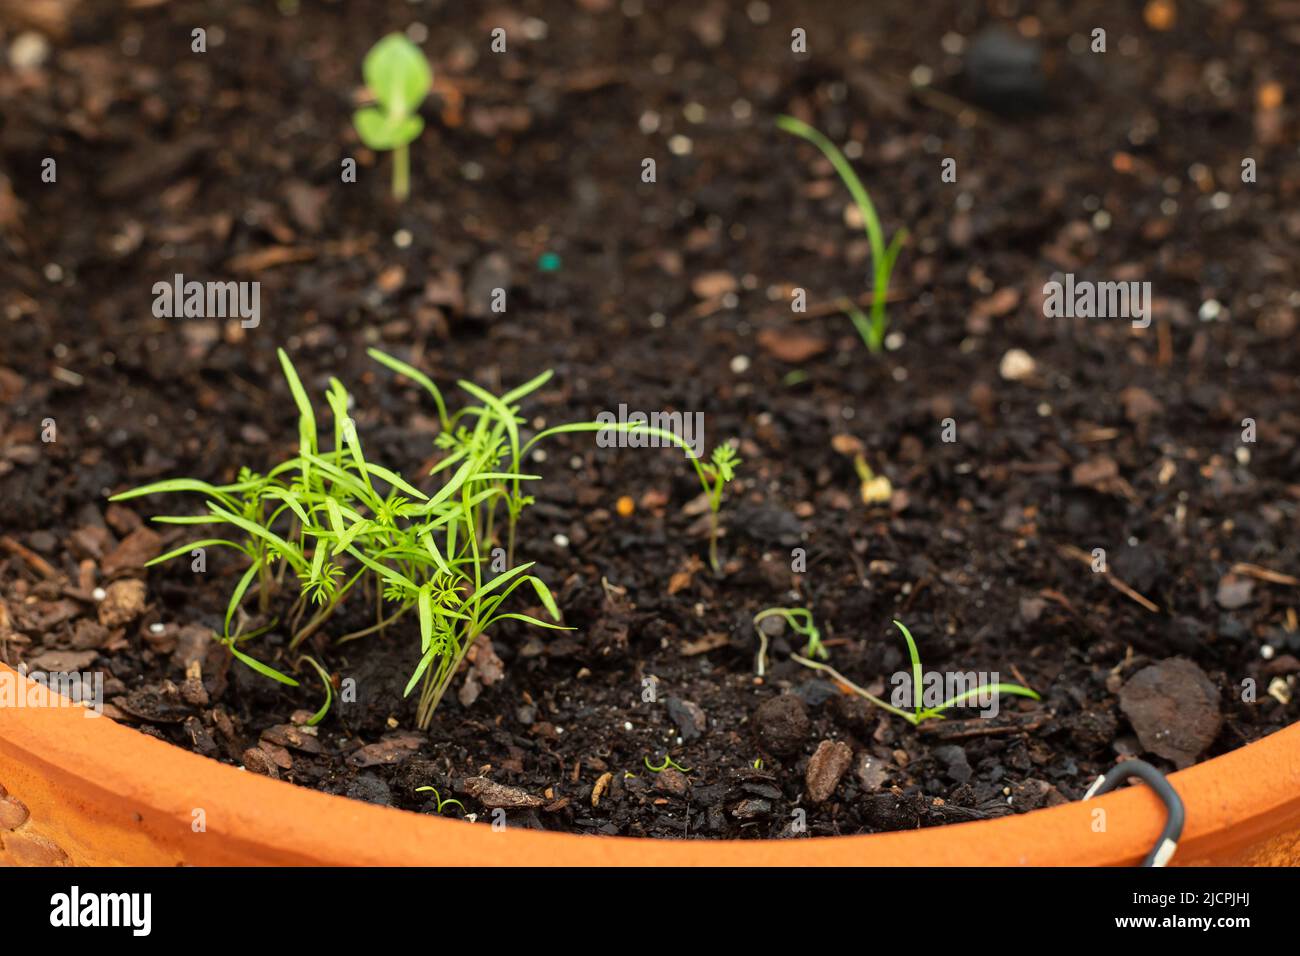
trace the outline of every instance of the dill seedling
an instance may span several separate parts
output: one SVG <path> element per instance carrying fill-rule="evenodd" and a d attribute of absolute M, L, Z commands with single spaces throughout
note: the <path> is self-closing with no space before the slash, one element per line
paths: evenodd
<path fill-rule="evenodd" d="M 825 660 L 829 658 L 829 653 L 822 643 L 820 632 L 814 624 L 812 612 L 808 609 L 796 608 L 775 607 L 763 610 L 753 617 L 753 623 L 761 644 L 756 659 L 756 672 L 759 677 L 765 676 L 768 641 L 767 635 L 759 625 L 765 619 L 779 617 L 796 633 L 806 638 L 806 643 L 802 651 L 804 657 Z"/>
<path fill-rule="evenodd" d="M 910 632 L 901 622 L 894 620 L 894 624 L 902 633 L 906 641 L 912 666 L 913 711 L 909 712 L 893 705 L 872 694 L 846 678 L 829 665 L 817 662 L 798 655 L 791 655 L 792 659 L 806 667 L 826 672 L 837 682 L 881 709 L 901 717 L 915 726 L 932 719 L 944 719 L 943 712 L 960 705 L 968 699 L 987 692 L 1017 695 L 1039 700 L 1040 696 L 1031 689 L 1015 683 L 998 683 L 975 688 L 956 695 L 931 708 L 923 708 L 920 702 L 923 672 L 918 650 Z"/>
<path fill-rule="evenodd" d="M 320 709 L 307 720 L 307 726 L 316 726 L 326 716 L 333 702 L 333 683 L 330 674 L 312 657 L 304 655 L 300 658 L 300 662 L 305 661 L 316 671 L 323 684 L 326 696 L 323 704 Z"/>
<path fill-rule="evenodd" d="M 899 228 L 886 246 L 882 227 L 872 200 L 846 157 L 827 137 L 810 125 L 789 115 L 777 117 L 776 124 L 781 130 L 798 136 L 818 147 L 830 162 L 847 187 L 862 217 L 865 231 L 871 247 L 874 279 L 870 319 L 851 300 L 845 299 L 841 304 L 864 342 L 873 354 L 881 351 L 887 328 L 885 306 L 890 278 L 896 259 L 907 236 L 907 230 Z"/>
<path fill-rule="evenodd" d="M 664 758 L 661 764 L 657 766 L 651 763 L 648 755 L 643 758 L 646 768 L 655 773 L 660 773 L 670 768 L 685 773 L 692 772 L 688 769 L 678 764 L 672 759 L 670 755 L 665 754 Z"/>
<path fill-rule="evenodd" d="M 442 815 L 445 807 L 449 806 L 454 804 L 459 807 L 463 813 L 467 812 L 463 804 L 458 799 L 452 798 L 445 799 L 441 798 L 438 790 L 431 786 L 423 786 L 416 788 L 416 792 L 432 792 L 436 803 L 436 811 L 438 815 Z"/>
<path fill-rule="evenodd" d="M 719 534 L 719 514 L 724 486 L 734 478 L 735 470 L 742 462 L 729 444 L 723 444 L 714 449 L 709 463 L 699 466 L 702 473 L 701 477 L 708 499 L 710 510 L 710 527 L 709 558 L 711 567 L 715 574 L 721 571 L 717 551 L 717 542 Z"/>
<path fill-rule="evenodd" d="M 238 660 L 265 676 L 294 687 L 299 682 L 240 648 L 281 624 L 279 617 L 246 631 L 246 599 L 256 596 L 258 614 L 268 617 L 275 595 L 296 583 L 297 595 L 284 617 L 291 653 L 321 632 L 350 597 L 369 592 L 374 602 L 376 623 L 336 638 L 340 644 L 386 630 L 414 611 L 419 623 L 420 659 L 404 691 L 408 696 L 419 686 L 417 725 L 424 730 L 477 637 L 502 620 L 517 620 L 540 627 L 562 629 L 560 612 L 547 585 L 530 571 L 532 563 L 513 566 L 516 520 L 534 498 L 523 493 L 524 483 L 540 477 L 520 471 L 529 449 L 551 434 L 605 429 L 599 422 L 575 423 L 545 430 L 524 444 L 520 435 L 519 401 L 550 379 L 549 371 L 498 397 L 466 380 L 457 385 L 473 400 L 453 413 L 437 386 L 420 371 L 378 350 L 369 350 L 374 359 L 424 387 L 434 399 L 441 428 L 435 444 L 446 453 L 429 474 L 439 485 L 427 494 L 393 470 L 367 459 L 349 409 L 352 400 L 342 383 L 331 377 L 326 397 L 332 417 L 332 446 L 327 449 L 308 394 L 286 353 L 279 351 L 279 361 L 298 413 L 298 453 L 261 475 L 242 469 L 236 482 L 224 486 L 187 478 L 158 482 L 113 496 L 115 502 L 157 493 L 190 492 L 205 496 L 206 515 L 157 515 L 157 523 L 225 526 L 231 536 L 204 538 L 178 547 L 148 562 L 155 565 L 202 547 L 227 547 L 249 561 L 228 599 L 220 640 Z M 726 447 L 706 466 L 692 459 L 715 516 L 737 460 Z M 508 610 L 506 603 L 521 587 L 541 602 L 551 622 Z M 492 558 L 499 509 L 507 514 L 508 568 L 499 573 Z M 685 448 L 685 443 L 670 432 L 658 433 Z"/>
<path fill-rule="evenodd" d="M 333 449 L 322 450 L 314 410 L 288 356 L 280 350 L 281 365 L 299 413 L 299 453 L 261 476 L 242 470 L 237 482 L 223 487 L 192 479 L 163 480 L 113 497 L 118 501 L 155 493 L 196 492 L 205 495 L 208 515 L 155 517 L 161 523 L 230 525 L 237 538 L 207 538 L 177 548 L 148 563 L 156 564 L 187 553 L 195 547 L 224 546 L 243 554 L 250 562 L 229 598 L 221 640 L 236 658 L 266 676 L 296 687 L 297 681 L 242 651 L 239 645 L 276 626 L 278 620 L 247 634 L 232 626 L 245 617 L 241 606 L 251 591 L 264 610 L 291 570 L 299 592 L 288 614 L 291 651 L 322 629 L 348 597 L 360 589 L 374 593 L 376 624 L 337 638 L 342 643 L 381 631 L 414 610 L 419 620 L 421 659 L 405 690 L 408 695 L 423 680 L 417 713 L 418 725 L 424 729 L 464 658 L 479 635 L 500 620 L 513 619 L 549 628 L 559 626 L 502 608 L 519 587 L 529 587 L 556 623 L 561 617 L 548 588 L 524 564 L 490 578 L 488 574 L 490 531 L 484 532 L 484 516 L 492 513 L 506 486 L 537 477 L 500 469 L 509 430 L 492 411 L 499 399 L 449 415 L 438 393 L 440 416 L 449 425 L 448 456 L 433 472 L 443 484 L 429 496 L 392 470 L 367 460 L 348 410 L 350 399 L 342 384 L 332 378 L 326 398 L 333 414 Z"/>

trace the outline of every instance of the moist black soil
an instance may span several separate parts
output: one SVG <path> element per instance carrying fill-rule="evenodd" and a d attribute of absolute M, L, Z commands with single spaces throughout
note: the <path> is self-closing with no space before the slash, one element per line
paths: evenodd
<path fill-rule="evenodd" d="M 850 834 L 981 819 L 1075 799 L 1116 760 L 1140 754 L 1166 770 L 1237 748 L 1296 719 L 1297 417 L 1296 276 L 1300 16 L 1291 4 L 876 4 L 566 3 L 179 3 L 130 8 L 110 2 L 0 6 L 6 64 L 0 72 L 0 302 L 0 654 L 9 664 L 104 673 L 109 715 L 182 747 L 326 792 L 432 813 L 431 785 L 485 823 L 503 805 L 509 826 L 661 837 L 767 837 L 807 833 Z M 597 448 L 588 435 L 549 444 L 518 550 L 554 588 L 570 633 L 497 626 L 423 734 L 401 692 L 419 649 L 414 621 L 342 646 L 332 639 L 373 621 L 374 595 L 359 596 L 309 649 L 354 696 L 304 731 L 323 691 L 307 667 L 293 691 L 251 673 L 210 640 L 241 567 L 214 552 L 203 575 L 182 561 L 144 572 L 142 561 L 188 537 L 141 519 L 190 507 L 177 497 L 109 507 L 106 495 L 170 475 L 224 482 L 293 454 L 297 423 L 274 354 L 285 347 L 316 398 L 333 374 L 356 393 L 355 420 L 372 459 L 417 476 L 438 460 L 428 399 L 364 355 L 379 345 L 450 387 L 460 377 L 502 390 L 551 368 L 556 375 L 523 409 L 533 428 L 627 408 L 704 412 L 708 444 L 735 437 L 744 464 L 724 503 L 723 573 L 711 574 L 692 471 L 673 450 Z M 839 672 L 877 691 L 906 663 L 895 617 L 911 627 L 927 670 L 994 672 L 1037 689 L 1042 702 L 1005 698 L 996 718 L 963 711 L 916 729 L 789 660 L 790 640 L 775 639 L 767 678 L 755 678 L 752 615 L 768 606 L 812 607 Z M 364 53 L 385 31 L 410 29 L 436 71 L 405 206 L 388 197 L 390 158 L 362 149 L 351 127 Z M 850 150 L 889 231 L 911 232 L 890 288 L 891 348 L 870 356 L 835 303 L 867 293 L 870 253 L 843 186 L 812 147 L 773 128 L 779 113 L 803 116 Z M 1153 320 L 1044 318 L 1042 285 L 1055 274 L 1152 283 Z M 152 286 L 174 276 L 261 282 L 261 322 L 154 318 Z M 863 502 L 854 454 L 892 485 L 883 501 Z M 291 671 L 277 628 L 249 649 Z M 486 307 L 495 286 L 509 289 L 504 315 Z M 357 183 L 339 181 L 344 157 L 359 162 Z M 507 53 L 489 52 L 495 26 L 507 29 Z M 207 28 L 207 52 L 190 52 L 194 27 Z M 791 53 L 793 29 L 806 30 L 808 53 Z M 1107 52 L 1091 52 L 1093 28 L 1107 30 Z M 57 183 L 41 182 L 44 158 L 57 160 Z"/>

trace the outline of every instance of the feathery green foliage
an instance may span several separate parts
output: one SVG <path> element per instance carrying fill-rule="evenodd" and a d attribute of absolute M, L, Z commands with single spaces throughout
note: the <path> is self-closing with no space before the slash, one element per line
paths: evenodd
<path fill-rule="evenodd" d="M 522 461 L 538 442 L 551 435 L 613 427 L 631 431 L 645 426 L 609 426 L 591 422 L 555 426 L 522 443 L 518 402 L 549 381 L 549 371 L 498 397 L 466 380 L 457 384 L 472 400 L 452 414 L 439 388 L 424 373 L 374 348 L 368 353 L 382 364 L 423 387 L 434 399 L 441 427 L 435 443 L 445 454 L 429 474 L 440 484 L 428 494 L 394 471 L 367 458 L 348 410 L 351 399 L 341 382 L 331 377 L 326 398 L 332 417 L 332 444 L 326 449 L 310 398 L 287 354 L 279 350 L 279 360 L 299 415 L 299 452 L 262 475 L 243 469 L 234 483 L 219 486 L 187 477 L 158 482 L 116 495 L 110 500 L 121 501 L 158 493 L 190 492 L 204 496 L 207 514 L 157 516 L 158 523 L 226 526 L 228 537 L 209 537 L 178 547 L 148 563 L 158 564 L 202 547 L 228 547 L 250 562 L 230 594 L 220 639 L 237 659 L 267 677 L 294 687 L 299 682 L 240 648 L 280 624 L 276 619 L 247 632 L 246 600 L 256 595 L 258 614 L 268 616 L 272 598 L 288 581 L 297 583 L 297 595 L 287 615 L 291 652 L 320 631 L 352 594 L 370 592 L 376 604 L 376 624 L 337 638 L 340 643 L 382 631 L 413 611 L 419 622 L 420 658 L 404 692 L 409 695 L 419 685 L 418 725 L 425 728 L 477 636 L 502 620 L 517 620 L 544 628 L 562 629 L 560 611 L 544 581 L 529 572 L 533 563 L 513 566 L 515 530 L 520 513 L 535 500 L 522 489 L 540 476 L 522 473 Z M 711 466 L 692 460 L 715 513 L 736 461 L 728 448 L 716 450 Z M 506 514 L 508 542 L 506 569 L 492 574 L 498 510 Z M 506 609 L 519 589 L 543 606 L 551 622 Z M 323 718 L 333 699 L 328 674 L 312 658 L 306 658 L 327 684 L 327 701 L 314 720 Z M 668 431 L 659 435 L 686 446 Z"/>
<path fill-rule="evenodd" d="M 447 428 L 438 438 L 447 455 L 432 472 L 442 483 L 433 494 L 426 494 L 396 472 L 367 459 L 348 412 L 349 393 L 333 378 L 326 396 L 333 417 L 332 448 L 322 449 L 314 409 L 288 356 L 280 350 L 280 362 L 299 413 L 299 453 L 262 476 L 244 470 L 232 485 L 216 486 L 191 479 L 163 480 L 113 497 L 118 501 L 156 493 L 186 491 L 206 495 L 207 517 L 165 516 L 153 519 L 165 523 L 228 525 L 235 538 L 210 538 L 178 548 L 149 563 L 156 564 L 201 546 L 226 546 L 244 554 L 250 563 L 227 602 L 222 640 L 241 661 L 268 677 L 296 686 L 294 680 L 238 648 L 255 634 L 241 634 L 244 598 L 255 592 L 263 612 L 288 571 L 296 578 L 299 593 L 288 615 L 293 651 L 329 621 L 347 597 L 363 589 L 375 594 L 378 623 L 340 638 L 344 642 L 380 631 L 414 610 L 419 620 L 421 658 L 405 690 L 408 695 L 420 683 L 418 725 L 425 728 L 465 655 L 478 636 L 498 621 L 511 619 L 556 629 L 559 625 L 505 609 L 506 602 L 522 587 L 537 598 L 555 623 L 561 616 L 549 589 L 525 564 L 490 577 L 491 517 L 503 499 L 510 503 L 523 482 L 538 477 L 518 472 L 517 408 L 509 404 L 529 390 L 527 386 L 500 399 L 464 382 L 461 387 L 479 400 L 449 417 L 442 397 L 429 380 Z M 424 376 L 385 355 L 386 362 L 418 381 Z"/>

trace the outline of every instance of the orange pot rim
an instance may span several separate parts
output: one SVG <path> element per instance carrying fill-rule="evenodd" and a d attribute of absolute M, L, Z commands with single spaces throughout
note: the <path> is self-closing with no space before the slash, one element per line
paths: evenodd
<path fill-rule="evenodd" d="M 0 679 L 15 680 L 32 706 L 0 707 L 0 800 L 5 789 L 27 809 L 30 819 L 15 831 L 0 830 L 0 845 L 12 855 L 30 858 L 33 845 L 41 862 L 227 865 L 550 865 L 572 866 L 1075 865 L 1133 865 L 1147 853 L 1164 823 L 1164 805 L 1140 784 L 1098 798 L 982 821 L 882 834 L 773 840 L 653 839 L 570 834 L 509 827 L 503 829 L 358 802 L 246 772 L 163 742 L 75 706 L 49 706 L 53 694 L 0 663 Z M 1186 806 L 1187 820 L 1174 863 L 1300 863 L 1300 727 L 1298 723 L 1229 753 L 1170 775 Z"/>

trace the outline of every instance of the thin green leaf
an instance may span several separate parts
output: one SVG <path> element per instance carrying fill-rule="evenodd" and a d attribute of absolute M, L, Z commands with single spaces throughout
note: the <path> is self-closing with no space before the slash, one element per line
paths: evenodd
<path fill-rule="evenodd" d="M 275 669 L 253 658 L 240 650 L 231 643 L 226 643 L 233 656 L 257 672 L 271 679 L 291 687 L 300 687 L 299 681 L 286 675 Z"/>

